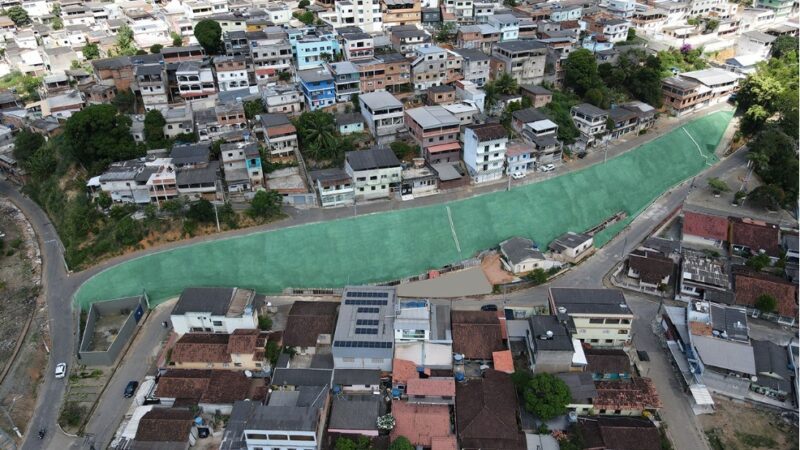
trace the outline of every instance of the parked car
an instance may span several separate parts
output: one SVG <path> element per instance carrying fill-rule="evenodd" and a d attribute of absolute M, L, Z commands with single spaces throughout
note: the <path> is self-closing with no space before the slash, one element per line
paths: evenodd
<path fill-rule="evenodd" d="M 526 175 L 526 173 L 522 172 L 514 172 L 516 173 L 512 173 L 511 176 L 513 179 L 518 180 L 524 178 Z"/>
<path fill-rule="evenodd" d="M 497 305 L 493 304 L 487 304 L 480 307 L 481 311 L 493 312 L 498 311 L 498 309 Z"/>
<path fill-rule="evenodd" d="M 587 156 L 587 152 L 581 152 L 577 154 L 578 158 L 581 159 L 585 158 Z"/>
<path fill-rule="evenodd" d="M 124 397 L 126 398 L 130 398 L 134 395 L 137 388 L 139 384 L 137 381 L 129 381 L 124 391 Z"/>
<path fill-rule="evenodd" d="M 555 165 L 553 164 L 548 164 L 541 166 L 540 169 L 541 172 L 549 172 L 555 170 Z"/>
<path fill-rule="evenodd" d="M 55 378 L 60 379 L 66 377 L 67 367 L 66 363 L 61 362 L 63 363 L 58 363 L 55 368 Z"/>

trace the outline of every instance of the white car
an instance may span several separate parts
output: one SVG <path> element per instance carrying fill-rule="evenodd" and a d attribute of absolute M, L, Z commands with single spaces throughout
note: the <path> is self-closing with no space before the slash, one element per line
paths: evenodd
<path fill-rule="evenodd" d="M 526 173 L 522 172 L 514 172 L 516 173 L 512 173 L 511 176 L 513 179 L 518 180 L 524 178 L 526 175 Z"/>
<path fill-rule="evenodd" d="M 61 363 L 57 364 L 55 368 L 55 378 L 60 379 L 66 377 L 67 367 L 66 363 Z"/>
<path fill-rule="evenodd" d="M 555 170 L 555 165 L 553 164 L 548 164 L 541 166 L 540 169 L 541 172 L 549 172 Z"/>

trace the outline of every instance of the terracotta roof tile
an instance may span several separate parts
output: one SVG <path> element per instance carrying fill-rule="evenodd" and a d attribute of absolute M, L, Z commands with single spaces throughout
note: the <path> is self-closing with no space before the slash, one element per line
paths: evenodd
<path fill-rule="evenodd" d="M 339 302 L 295 302 L 291 308 L 284 333 L 284 344 L 291 347 L 315 347 L 319 334 L 333 334 L 335 329 L 336 321 L 336 313 Z"/>
<path fill-rule="evenodd" d="M 777 300 L 777 311 L 780 315 L 788 317 L 796 317 L 798 314 L 798 291 L 797 286 L 781 278 L 763 273 L 758 273 L 750 270 L 745 267 L 738 266 L 734 268 L 734 281 L 735 303 L 741 305 L 755 306 L 758 297 L 764 294 L 769 294 Z"/>
<path fill-rule="evenodd" d="M 451 316 L 451 323 L 453 342 L 453 351 L 464 355 L 466 359 L 475 359 L 492 360 L 492 352 L 505 349 L 502 342 L 502 331 L 499 320 L 494 312 L 472 311 L 452 311 Z"/>
<path fill-rule="evenodd" d="M 494 369 L 498 371 L 509 373 L 514 373 L 514 366 L 512 354 L 510 350 L 504 350 L 500 351 L 493 352 Z"/>
<path fill-rule="evenodd" d="M 237 329 L 229 337 L 227 349 L 228 353 L 233 354 L 248 354 L 256 352 L 259 348 L 263 348 L 266 343 L 266 335 L 257 329 Z"/>
<path fill-rule="evenodd" d="M 199 399 L 207 387 L 211 376 L 211 370 L 169 370 L 159 378 L 155 394 L 158 397 L 192 399 Z"/>
<path fill-rule="evenodd" d="M 397 422 L 391 433 L 392 440 L 404 435 L 415 446 L 431 447 L 433 438 L 451 436 L 451 425 L 449 405 L 410 404 L 404 401 L 393 401 L 392 406 L 392 414 Z"/>
<path fill-rule="evenodd" d="M 661 402 L 652 380 L 648 378 L 633 378 L 629 381 L 599 381 L 595 382 L 595 386 L 597 393 L 593 405 L 595 409 L 618 410 L 636 410 L 657 409 L 661 407 Z"/>
<path fill-rule="evenodd" d="M 436 437 L 432 438 L 431 450 L 457 450 L 458 445 L 455 436 L 450 436 L 448 437 Z"/>
<path fill-rule="evenodd" d="M 590 373 L 605 374 L 616 374 L 631 373 L 631 364 L 630 359 L 624 351 L 616 349 L 612 350 L 600 349 L 585 349 L 584 351 L 587 361 L 587 366 L 586 371 Z"/>
<path fill-rule="evenodd" d="M 720 241 L 728 241 L 728 217 L 723 217 L 685 210 L 683 222 L 683 235 L 692 235 Z"/>
<path fill-rule="evenodd" d="M 412 361 L 400 359 L 394 359 L 392 369 L 392 378 L 394 383 L 406 384 L 411 380 L 419 378 L 419 373 L 416 364 Z M 430 373 L 430 369 L 425 369 L 425 373 L 429 375 Z"/>
<path fill-rule="evenodd" d="M 144 442 L 188 442 L 194 415 L 189 409 L 165 408 L 153 408 L 141 417 L 136 433 L 135 441 Z"/>
<path fill-rule="evenodd" d="M 244 400 L 250 397 L 251 386 L 254 379 L 250 379 L 242 372 L 237 371 L 215 370 L 212 373 L 207 386 L 200 399 L 200 402 L 214 404 L 231 404 L 239 400 Z"/>
<path fill-rule="evenodd" d="M 484 372 L 484 377 L 479 379 L 471 379 L 464 383 L 458 383 L 456 387 L 456 419 L 459 439 L 462 448 L 483 448 L 501 450 L 521 450 L 525 448 L 525 442 L 517 423 L 517 398 L 514 387 L 509 374 L 489 369 Z"/>
<path fill-rule="evenodd" d="M 204 333 L 200 334 L 184 334 L 176 343 L 172 350 L 171 360 L 178 363 L 197 362 L 222 363 L 231 361 L 230 355 L 227 350 L 229 337 L 227 334 L 211 334 Z"/>
<path fill-rule="evenodd" d="M 629 267 L 638 272 L 641 280 L 651 284 L 659 284 L 663 278 L 673 275 L 674 265 L 672 260 L 657 253 L 645 251 L 641 252 L 637 251 L 630 254 L 629 259 Z"/>
<path fill-rule="evenodd" d="M 455 382 L 453 378 L 418 378 L 414 379 L 409 379 L 407 383 L 406 390 L 407 394 L 412 395 L 435 396 L 455 396 Z"/>
<path fill-rule="evenodd" d="M 761 221 L 744 218 L 733 218 L 732 223 L 731 244 L 748 247 L 753 253 L 757 253 L 762 250 L 772 257 L 780 257 L 780 231 L 777 225 Z"/>

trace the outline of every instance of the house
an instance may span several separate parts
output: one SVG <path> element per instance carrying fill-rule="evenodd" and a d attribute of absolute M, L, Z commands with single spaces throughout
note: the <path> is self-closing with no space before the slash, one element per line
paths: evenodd
<path fill-rule="evenodd" d="M 346 394 L 369 394 L 371 397 L 380 392 L 381 378 L 381 371 L 374 369 L 336 369 L 333 373 L 333 382 L 334 390 L 338 390 Z"/>
<path fill-rule="evenodd" d="M 195 414 L 189 409 L 183 408 L 153 408 L 140 418 L 135 437 L 131 448 L 140 449 L 154 449 L 158 448 L 181 449 L 187 449 L 197 441 L 197 430 L 193 427 Z"/>
<path fill-rule="evenodd" d="M 500 42 L 500 32 L 494 27 L 488 24 L 477 24 L 475 25 L 467 25 L 458 27 L 456 35 L 456 45 L 460 48 L 476 49 L 488 54 L 492 52 L 492 48 L 496 43 Z"/>
<path fill-rule="evenodd" d="M 345 171 L 354 181 L 356 198 L 367 200 L 379 198 L 390 198 L 400 185 L 402 168 L 401 164 L 391 149 L 384 147 L 377 147 L 366 150 L 352 151 L 345 153 Z"/>
<path fill-rule="evenodd" d="M 175 73 L 179 93 L 182 98 L 188 101 L 207 98 L 217 92 L 213 71 L 209 63 L 198 61 L 186 61 L 179 64 Z M 164 57 L 166 62 L 166 54 Z"/>
<path fill-rule="evenodd" d="M 599 33 L 603 35 L 607 40 L 613 43 L 621 42 L 626 40 L 628 36 L 628 30 L 631 25 L 630 21 L 623 19 L 598 16 L 596 18 L 588 21 L 588 31 Z"/>
<path fill-rule="evenodd" d="M 686 354 L 688 362 L 694 373 L 701 375 L 706 371 L 710 370 L 722 375 L 732 375 L 749 378 L 756 375 L 756 371 L 753 348 L 750 341 L 746 310 L 742 307 L 735 307 L 704 301 L 690 301 L 686 308 L 686 320 L 688 328 L 688 340 Z"/>
<path fill-rule="evenodd" d="M 205 368 L 262 371 L 266 364 L 265 353 L 266 337 L 257 329 L 239 329 L 230 334 L 208 333 L 189 333 L 182 335 L 175 344 L 170 355 L 169 366 L 179 369 L 198 369 Z"/>
<path fill-rule="evenodd" d="M 506 159 L 506 174 L 510 176 L 517 174 L 526 175 L 532 168 L 535 163 L 534 152 L 534 147 L 530 144 L 520 141 L 512 141 L 507 144 Z"/>
<path fill-rule="evenodd" d="M 335 94 L 337 102 L 350 102 L 353 95 L 357 95 L 361 93 L 360 74 L 359 68 L 349 60 L 341 62 L 329 63 L 327 66 L 334 79 Z"/>
<path fill-rule="evenodd" d="M 742 33 L 738 38 L 736 42 L 735 49 L 737 56 L 749 55 L 753 55 L 763 60 L 768 58 L 771 52 L 772 44 L 778 37 L 759 31 L 754 30 Z"/>
<path fill-rule="evenodd" d="M 336 314 L 339 304 L 335 302 L 317 302 L 297 301 L 292 304 L 283 334 L 283 345 L 292 348 L 299 354 L 314 354 L 317 346 L 330 346 L 336 323 Z"/>
<path fill-rule="evenodd" d="M 536 269 L 549 270 L 550 268 L 560 266 L 557 262 L 547 259 L 532 240 L 520 237 L 514 237 L 500 243 L 500 251 L 502 255 L 502 262 L 505 269 L 516 275 L 527 273 Z"/>
<path fill-rule="evenodd" d="M 332 352 L 335 368 L 357 368 L 382 370 L 387 372 L 391 371 L 394 346 L 393 319 L 391 314 L 394 310 L 395 289 L 383 287 L 347 287 L 344 291 L 335 330 Z"/>
<path fill-rule="evenodd" d="M 531 99 L 532 108 L 541 108 L 552 102 L 552 92 L 544 87 L 536 85 L 529 85 L 528 84 L 520 86 L 520 92 L 526 97 Z"/>
<path fill-rule="evenodd" d="M 472 48 L 458 48 L 452 50 L 462 58 L 462 67 L 461 71 L 464 81 L 468 81 L 473 83 L 477 86 L 483 86 L 490 78 L 490 56 L 482 51 Z"/>
<path fill-rule="evenodd" d="M 763 221 L 746 218 L 733 217 L 730 219 L 731 225 L 731 235 L 730 239 L 731 251 L 735 253 L 749 255 L 755 255 L 763 253 L 767 255 L 775 262 L 780 255 L 781 250 L 780 245 L 780 229 L 778 225 Z"/>
<path fill-rule="evenodd" d="M 325 208 L 329 207 L 348 206 L 354 204 L 355 190 L 352 178 L 344 170 L 337 168 L 323 169 L 310 172 L 309 175 L 314 185 L 321 206 Z"/>
<path fill-rule="evenodd" d="M 573 336 L 585 344 L 589 344 L 593 347 L 622 347 L 630 344 L 632 325 L 634 316 L 628 307 L 622 291 L 611 289 L 549 288 L 549 304 L 551 313 L 556 315 L 561 322 L 568 321 L 568 325 Z"/>
<path fill-rule="evenodd" d="M 586 372 L 591 374 L 592 378 L 596 381 L 609 380 L 630 380 L 632 368 L 630 359 L 625 351 L 618 349 L 597 349 L 593 348 L 584 350 L 587 363 Z"/>
<path fill-rule="evenodd" d="M 500 42 L 492 46 L 492 71 L 496 79 L 500 73 L 506 73 L 516 80 L 518 84 L 541 84 L 544 78 L 545 65 L 547 56 L 547 48 L 545 44 L 530 40 L 517 40 Z"/>
<path fill-rule="evenodd" d="M 459 160 L 460 147 L 458 143 L 460 124 L 459 120 L 442 106 L 428 106 L 410 109 L 405 111 L 404 121 L 413 139 L 422 150 L 422 154 L 431 165 L 443 162 L 453 162 Z"/>
<path fill-rule="evenodd" d="M 628 277 L 638 279 L 640 287 L 653 290 L 656 290 L 669 285 L 671 277 L 674 271 L 674 262 L 669 258 L 658 253 L 654 252 L 636 250 L 630 253 L 628 260 Z"/>
<path fill-rule="evenodd" d="M 305 98 L 305 103 L 310 110 L 316 110 L 333 105 L 337 101 L 336 92 L 336 88 L 334 84 L 334 77 L 325 67 L 297 71 L 297 77 L 300 82 L 299 84 Z"/>
<path fill-rule="evenodd" d="M 578 419 L 577 426 L 584 441 L 584 448 L 592 450 L 601 450 L 611 448 L 618 450 L 658 450 L 662 448 L 662 440 L 660 431 L 651 420 L 643 418 L 603 416 L 599 417 L 582 417 Z"/>
<path fill-rule="evenodd" d="M 402 436 L 408 438 L 412 445 L 427 448 L 438 449 L 457 448 L 453 431 L 450 409 L 449 405 L 412 403 L 396 399 L 392 404 L 392 414 L 395 419 L 395 425 L 390 435 L 392 440 Z"/>
<path fill-rule="evenodd" d="M 160 375 L 153 396 L 162 405 L 171 407 L 179 404 L 184 405 L 196 405 L 199 410 L 208 414 L 213 414 L 218 411 L 223 414 L 230 414 L 234 404 L 241 400 L 262 400 L 266 394 L 266 387 L 263 378 L 250 378 L 243 371 L 170 369 Z"/>
<path fill-rule="evenodd" d="M 577 263 L 594 252 L 593 241 L 593 237 L 582 233 L 567 232 L 557 238 L 548 245 L 549 250 L 551 250 L 553 259 L 567 263 Z"/>
<path fill-rule="evenodd" d="M 363 59 L 369 59 L 374 57 L 374 40 L 371 35 L 360 31 L 348 32 L 340 32 L 342 43 L 343 53 L 346 60 L 351 61 Z"/>
<path fill-rule="evenodd" d="M 635 377 L 625 381 L 595 381 L 595 388 L 597 392 L 593 405 L 593 411 L 598 414 L 605 415 L 641 416 L 646 410 L 651 412 L 660 409 L 662 405 L 654 384 L 650 378 Z"/>
<path fill-rule="evenodd" d="M 636 111 L 621 107 L 612 107 L 610 111 L 608 111 L 608 117 L 613 124 L 612 128 L 608 130 L 610 134 L 610 139 L 618 139 L 627 134 L 638 131 L 638 124 L 639 117 Z"/>
<path fill-rule="evenodd" d="M 681 116 L 701 108 L 727 101 L 731 94 L 737 89 L 739 80 L 738 75 L 720 68 L 712 68 L 691 72 L 687 72 L 662 80 L 662 91 L 664 98 L 664 105 L 670 113 L 676 116 Z"/>
<path fill-rule="evenodd" d="M 486 124 L 466 126 L 464 130 L 463 141 L 464 148 L 463 157 L 474 183 L 481 183 L 496 180 L 502 177 L 508 139 L 507 132 L 501 124 Z"/>
<path fill-rule="evenodd" d="M 163 129 L 166 138 L 174 139 L 183 134 L 195 135 L 195 126 L 193 112 L 190 103 L 183 106 L 169 107 L 161 110 L 162 114 L 166 122 Z"/>
<path fill-rule="evenodd" d="M 414 378 L 407 380 L 404 399 L 409 403 L 418 404 L 438 404 L 453 405 L 455 397 L 455 380 L 451 377 L 430 377 L 426 378 Z"/>
<path fill-rule="evenodd" d="M 223 56 L 214 56 L 213 63 L 220 91 L 228 91 L 248 87 L 249 81 L 247 67 L 247 57 L 243 54 L 232 56 L 227 55 Z M 247 56 L 249 56 L 249 49 L 247 49 L 248 53 Z"/>
<path fill-rule="evenodd" d="M 318 34 L 314 32 L 297 37 L 290 34 L 289 39 L 293 46 L 297 70 L 300 71 L 317 68 L 323 66 L 325 62 L 322 54 L 326 54 L 331 57 L 340 51 L 339 43 L 335 35 L 328 33 L 322 33 Z"/>
<path fill-rule="evenodd" d="M 496 313 L 481 311 L 451 311 L 451 323 L 453 342 L 453 352 L 463 355 L 464 359 L 471 360 L 491 361 L 493 357 L 492 353 L 504 349 L 501 325 Z"/>
<path fill-rule="evenodd" d="M 395 359 L 413 363 L 415 368 L 427 368 L 445 370 L 452 369 L 453 337 L 451 330 L 450 315 L 450 307 L 446 304 L 432 304 L 426 299 L 406 299 L 396 303 L 395 311 L 394 329 L 395 343 Z M 396 386 L 403 390 L 405 386 Z"/>
<path fill-rule="evenodd" d="M 587 415 L 593 413 L 593 405 L 598 394 L 593 380 L 591 374 L 584 372 L 566 372 L 562 373 L 556 373 L 555 376 L 561 380 L 568 387 L 571 397 L 570 401 L 566 406 L 570 413 L 574 412 L 578 415 Z"/>
<path fill-rule="evenodd" d="M 756 378 L 751 384 L 750 389 L 755 392 L 784 402 L 792 393 L 793 384 L 792 380 L 795 375 L 787 347 L 776 344 L 770 341 L 762 340 L 752 340 L 752 343 L 756 369 Z"/>
<path fill-rule="evenodd" d="M 580 371 L 586 366 L 586 361 L 580 341 L 573 339 L 566 324 L 561 322 L 556 315 L 533 315 L 528 318 L 529 331 L 526 335 L 525 339 L 528 349 L 530 368 L 536 373 L 552 373 Z"/>
<path fill-rule="evenodd" d="M 492 26 L 500 32 L 500 42 L 514 41 L 519 39 L 519 27 L 520 19 L 512 14 L 493 14 L 488 17 L 488 24 Z"/>
<path fill-rule="evenodd" d="M 170 316 L 172 327 L 178 335 L 193 332 L 209 332 L 230 334 L 239 329 L 256 329 L 258 324 L 258 317 L 254 305 L 255 291 L 236 288 L 206 288 L 195 287 L 184 289 L 173 309 Z"/>
<path fill-rule="evenodd" d="M 235 403 L 220 448 L 235 448 L 253 450 L 264 448 L 294 448 L 298 450 L 316 450 L 320 448 L 330 401 L 327 386 L 304 386 L 292 391 L 274 391 L 270 396 L 268 403 L 264 405 L 259 402 L 240 401 Z"/>
<path fill-rule="evenodd" d="M 525 448 L 525 441 L 517 423 L 517 397 L 510 375 L 487 368 L 482 378 L 470 379 L 463 383 L 457 383 L 456 390 L 455 422 L 461 449 L 490 449 L 521 450 Z"/>
<path fill-rule="evenodd" d="M 294 161 L 296 152 L 299 150 L 297 131 L 285 113 L 266 113 L 260 115 L 261 128 L 263 132 L 264 140 L 271 162 L 290 161 Z"/>
<path fill-rule="evenodd" d="M 694 211 L 684 207 L 683 213 L 682 230 L 682 244 L 703 247 L 721 248 L 729 239 L 728 235 L 729 229 L 729 220 L 727 217 L 704 212 Z"/>
<path fill-rule="evenodd" d="M 370 92 L 359 95 L 360 109 L 363 116 L 371 133 L 376 140 L 378 144 L 387 144 L 394 141 L 398 132 L 404 125 L 404 121 L 403 104 L 392 95 L 386 92 Z"/>
<path fill-rule="evenodd" d="M 258 143 L 237 142 L 237 143 L 222 144 L 220 148 L 221 160 L 227 186 L 228 192 L 236 192 L 253 191 L 263 185 L 263 172 L 261 166 L 261 161 Z"/>
<path fill-rule="evenodd" d="M 327 429 L 328 433 L 337 433 L 351 435 L 358 435 L 372 437 L 378 436 L 379 432 L 377 426 L 377 421 L 382 404 L 382 400 L 381 396 L 375 395 L 349 395 L 348 394 L 335 396 L 332 401 L 330 417 Z"/>
<path fill-rule="evenodd" d="M 261 92 L 262 100 L 265 106 L 267 113 L 284 113 L 292 115 L 301 112 L 304 99 L 303 93 L 298 89 L 296 85 L 277 85 L 264 88 Z"/>
<path fill-rule="evenodd" d="M 42 108 L 42 116 L 53 116 L 59 119 L 67 119 L 77 112 L 83 109 L 85 103 L 82 92 L 76 90 L 72 90 L 67 92 L 44 99 L 41 104 Z"/>
<path fill-rule="evenodd" d="M 362 116 L 358 113 L 341 113 L 336 115 L 335 119 L 338 128 L 338 132 L 342 135 L 346 135 L 358 133 L 362 133 L 364 130 L 364 121 Z"/>
<path fill-rule="evenodd" d="M 432 87 L 426 90 L 427 94 L 426 103 L 429 105 L 442 105 L 454 103 L 456 98 L 455 93 L 455 87 L 450 85 L 441 85 L 439 86 Z"/>
<path fill-rule="evenodd" d="M 113 162 L 107 169 L 107 170 L 93 180 L 99 187 L 102 191 L 108 193 L 114 202 L 143 204 L 150 203 L 150 188 L 146 184 L 150 176 L 155 170 L 147 165 L 146 162 L 140 159 Z"/>
<path fill-rule="evenodd" d="M 754 271 L 744 266 L 735 266 L 733 272 L 733 283 L 735 304 L 755 308 L 759 297 L 766 294 L 776 299 L 776 308 L 775 313 L 788 318 L 796 318 L 798 314 L 798 289 L 796 284 L 774 275 Z"/>
<path fill-rule="evenodd" d="M 730 273 L 727 261 L 723 258 L 716 257 L 708 253 L 685 248 L 682 253 L 680 288 L 679 298 L 685 300 L 700 299 L 710 300 L 720 303 L 733 304 L 733 297 L 731 291 Z"/>
<path fill-rule="evenodd" d="M 282 355 L 279 359 L 273 372 L 271 381 L 271 385 L 282 390 L 297 390 L 302 387 L 330 385 L 332 381 L 333 371 L 329 363 L 322 358 L 315 359 L 323 367 L 315 368 L 311 367 L 307 368 L 299 368 L 291 367 L 293 363 L 291 358 Z M 313 358 L 311 362 L 316 362 Z"/>
<path fill-rule="evenodd" d="M 431 43 L 431 35 L 425 31 L 420 29 L 412 24 L 407 25 L 397 26 L 390 27 L 390 40 L 394 49 L 406 58 L 413 59 L 416 53 L 416 48 Z"/>
<path fill-rule="evenodd" d="M 582 103 L 571 108 L 570 113 L 574 124 L 579 131 L 589 144 L 594 142 L 596 137 L 602 136 L 607 130 L 607 120 L 609 116 L 608 112 L 587 103 Z"/>
<path fill-rule="evenodd" d="M 450 68 L 449 60 L 452 58 L 451 53 L 447 50 L 432 44 L 426 44 L 415 47 L 415 52 L 414 59 L 411 65 L 411 70 L 413 83 L 416 90 L 423 90 L 446 83 L 448 78 L 448 72 Z"/>

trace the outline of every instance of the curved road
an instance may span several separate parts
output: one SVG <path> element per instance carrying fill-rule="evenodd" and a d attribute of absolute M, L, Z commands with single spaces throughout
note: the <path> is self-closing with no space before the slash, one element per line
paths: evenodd
<path fill-rule="evenodd" d="M 290 219 L 259 227 L 200 237 L 113 258 L 79 273 L 68 273 L 64 264 L 63 247 L 53 226 L 42 209 L 5 180 L 0 180 L 0 194 L 12 200 L 28 218 L 37 235 L 42 252 L 43 266 L 43 284 L 50 320 L 51 356 L 32 420 L 28 426 L 22 450 L 47 448 L 62 449 L 70 447 L 77 440 L 60 432 L 56 423 L 65 392 L 66 380 L 55 380 L 52 374 L 56 362 L 72 363 L 75 352 L 77 321 L 72 310 L 72 296 L 81 284 L 96 273 L 132 258 L 167 248 L 188 245 L 201 241 L 217 239 L 235 234 L 245 234 L 294 224 L 326 220 L 354 214 L 347 208 L 293 212 Z M 692 184 L 688 181 L 664 194 L 626 228 L 594 256 L 571 272 L 553 282 L 552 286 L 600 286 L 603 278 L 632 246 L 646 237 L 655 225 L 683 202 L 693 186 L 704 186 L 707 178 L 718 176 L 745 163 L 744 151 L 740 150 L 697 176 Z M 359 207 L 358 215 L 381 211 L 442 202 L 500 189 L 505 186 L 492 186 L 453 192 L 402 203 L 394 202 L 375 203 Z M 686 117 L 667 124 L 657 133 L 641 136 L 609 150 L 609 156 L 615 156 L 637 146 L 681 125 L 694 117 Z M 507 297 L 507 303 L 520 305 L 543 304 L 547 296 L 546 285 L 512 294 Z M 696 433 L 684 433 L 672 438 L 678 448 L 707 448 L 706 443 Z M 569 166 L 566 171 L 577 170 L 588 165 L 603 162 L 602 152 L 596 152 Z M 718 148 L 724 148 L 734 128 L 732 121 Z M 44 441 L 37 440 L 35 429 L 48 428 L 48 433 Z"/>

